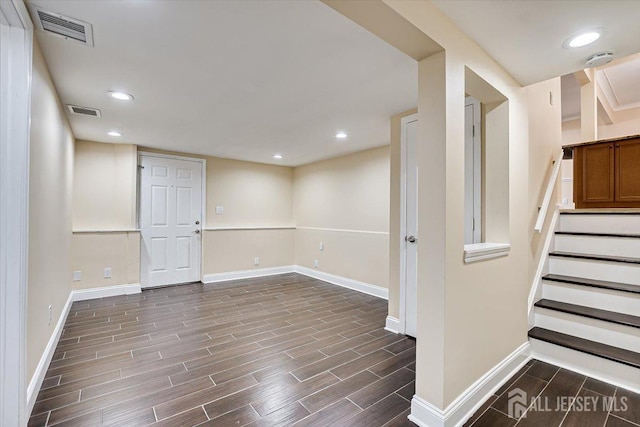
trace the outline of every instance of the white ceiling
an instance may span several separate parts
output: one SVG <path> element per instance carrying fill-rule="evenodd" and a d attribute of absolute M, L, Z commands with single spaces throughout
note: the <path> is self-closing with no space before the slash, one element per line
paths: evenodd
<path fill-rule="evenodd" d="M 417 105 L 417 63 L 413 60 L 320 2 L 298 1 L 233 2 L 227 1 L 85 1 L 35 0 L 29 4 L 93 24 L 94 48 L 39 32 L 38 37 L 54 82 L 63 102 L 101 109 L 102 118 L 68 116 L 76 138 L 106 142 L 126 142 L 148 147 L 261 162 L 298 165 L 389 143 L 389 117 Z M 120 90 L 133 94 L 136 100 L 127 103 L 109 99 L 108 90 Z M 349 135 L 346 141 L 335 140 L 335 132 L 345 130 Z M 125 135 L 116 139 L 105 134 L 114 128 Z M 281 153 L 285 158 L 279 161 L 272 159 L 273 153 Z"/>
<path fill-rule="evenodd" d="M 91 48 L 38 31 L 38 37 L 62 102 L 101 109 L 103 118 L 68 116 L 76 138 L 107 142 L 125 142 L 154 148 L 294 166 L 389 143 L 389 117 L 417 105 L 417 65 L 415 61 L 319 1 L 95 1 L 31 0 L 30 4 L 93 24 L 95 47 Z M 580 70 L 587 56 L 605 50 L 613 50 L 618 58 L 640 51 L 640 1 L 513 1 L 435 0 L 435 4 L 524 85 Z M 606 34 L 591 46 L 568 50 L 561 45 L 573 33 L 596 27 L 606 27 Z M 612 90 L 623 104 L 637 98 L 639 78 L 633 91 L 623 90 L 621 84 L 612 83 Z M 107 90 L 120 90 L 134 94 L 136 99 L 128 104 L 109 99 Z M 125 136 L 117 139 L 106 135 L 106 130 L 121 130 Z M 335 140 L 336 130 L 350 134 L 346 141 Z M 625 81 L 638 69 L 628 66 Z M 274 153 L 282 153 L 284 160 L 273 160 Z M 619 76 L 612 73 L 606 76 L 621 83 Z"/>
<path fill-rule="evenodd" d="M 594 53 L 612 50 L 618 59 L 640 51 L 640 0 L 578 0 L 574 1 L 560 0 L 551 1 L 525 0 L 515 1 L 493 0 L 486 1 L 468 0 L 434 0 L 435 4 L 499 63 L 521 84 L 527 85 L 577 71 L 583 68 L 585 59 Z M 571 36 L 583 31 L 600 27 L 606 28 L 606 34 L 591 45 L 574 49 L 564 49 L 562 43 Z"/>
<path fill-rule="evenodd" d="M 597 80 L 610 105 L 614 111 L 620 111 L 640 107 L 640 56 L 633 59 L 619 63 L 614 66 L 607 67 L 597 71 Z"/>

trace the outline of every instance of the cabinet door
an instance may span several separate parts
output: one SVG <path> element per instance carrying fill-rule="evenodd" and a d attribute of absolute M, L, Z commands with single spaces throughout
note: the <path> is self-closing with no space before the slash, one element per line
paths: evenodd
<path fill-rule="evenodd" d="M 616 143 L 615 154 L 616 159 L 615 186 L 616 189 L 615 194 L 616 202 L 640 202 L 640 138 Z"/>
<path fill-rule="evenodd" d="M 614 201 L 614 163 L 615 159 L 613 142 L 600 144 L 588 145 L 580 148 L 582 160 L 581 176 L 582 180 L 582 203 L 605 203 Z"/>

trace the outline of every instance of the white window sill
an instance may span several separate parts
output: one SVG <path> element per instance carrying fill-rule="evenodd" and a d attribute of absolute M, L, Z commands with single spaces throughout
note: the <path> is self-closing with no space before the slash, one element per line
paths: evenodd
<path fill-rule="evenodd" d="M 479 243 L 475 244 L 470 244 L 464 245 L 464 263 L 470 263 L 477 262 L 508 255 L 510 251 L 510 244 L 506 243 Z"/>

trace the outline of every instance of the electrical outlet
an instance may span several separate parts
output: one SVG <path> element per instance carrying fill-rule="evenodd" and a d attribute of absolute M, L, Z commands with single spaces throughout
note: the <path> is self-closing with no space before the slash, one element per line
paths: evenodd
<path fill-rule="evenodd" d="M 110 267 L 105 267 L 104 270 L 104 278 L 111 278 L 112 276 L 112 268 Z"/>
<path fill-rule="evenodd" d="M 222 215 L 224 212 L 224 207 L 222 206 L 216 206 L 215 209 L 215 214 L 218 215 Z"/>
<path fill-rule="evenodd" d="M 81 281 L 82 279 L 82 271 L 73 271 L 73 281 Z"/>
<path fill-rule="evenodd" d="M 255 257 L 254 260 L 254 266 L 259 266 L 260 261 L 259 258 L 260 257 Z"/>
<path fill-rule="evenodd" d="M 322 242 L 320 242 L 319 246 L 319 250 L 322 251 L 324 250 L 324 243 Z"/>
<path fill-rule="evenodd" d="M 319 268 L 319 263 L 317 259 L 315 259 L 314 262 L 314 266 L 315 268 Z"/>
<path fill-rule="evenodd" d="M 49 305 L 48 308 L 48 325 L 50 325 L 52 320 L 52 305 Z"/>

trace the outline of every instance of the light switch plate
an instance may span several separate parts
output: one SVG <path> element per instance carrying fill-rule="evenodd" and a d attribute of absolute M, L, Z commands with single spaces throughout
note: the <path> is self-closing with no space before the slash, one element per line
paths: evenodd
<path fill-rule="evenodd" d="M 220 215 L 222 215 L 224 212 L 224 207 L 222 206 L 216 206 L 215 209 L 215 214 Z"/>
<path fill-rule="evenodd" d="M 73 281 L 81 281 L 82 279 L 82 271 L 73 271 Z"/>
<path fill-rule="evenodd" d="M 104 269 L 104 278 L 111 278 L 112 276 L 112 271 L 111 267 L 107 267 L 105 268 Z"/>

